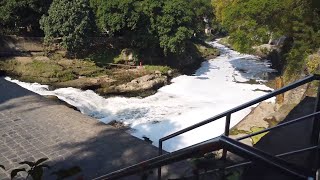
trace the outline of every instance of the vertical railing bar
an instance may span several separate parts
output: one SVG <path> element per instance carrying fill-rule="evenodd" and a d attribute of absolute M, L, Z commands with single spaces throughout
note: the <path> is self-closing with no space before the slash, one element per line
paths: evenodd
<path fill-rule="evenodd" d="M 162 141 L 160 138 L 159 143 L 159 150 L 158 155 L 161 156 L 163 154 Z M 161 167 L 162 166 L 158 167 L 158 180 L 161 180 Z"/>
<path fill-rule="evenodd" d="M 229 135 L 230 129 L 231 113 L 230 113 L 226 115 L 225 128 L 224 135 L 228 137 Z M 222 155 L 221 159 L 225 161 L 227 158 L 227 152 L 228 152 L 224 147 L 223 149 Z M 223 169 L 220 169 L 221 176 L 222 176 L 224 180 L 225 178 L 225 168 L 221 168 Z"/>
<path fill-rule="evenodd" d="M 226 118 L 225 129 L 224 134 L 225 136 L 229 136 L 230 128 L 231 114 L 232 113 L 228 114 L 227 114 Z M 225 160 L 226 160 L 227 154 L 227 150 L 225 149 L 223 149 L 222 159 Z"/>
<path fill-rule="evenodd" d="M 311 142 L 313 146 L 319 145 L 320 126 L 320 120 L 319 122 L 320 116 L 318 115 L 317 115 L 313 117 L 313 128 L 311 138 Z M 314 161 L 313 167 L 315 171 L 315 179 L 318 179 L 317 175 L 319 172 L 319 166 L 318 168 L 319 160 L 319 151 L 317 148 L 316 152 L 312 153 L 314 154 L 314 157 L 312 158 L 316 159 Z M 314 109 L 314 112 L 316 112 L 320 110 L 320 84 L 318 80 L 319 85 L 318 83 L 317 96 L 316 101 Z"/>

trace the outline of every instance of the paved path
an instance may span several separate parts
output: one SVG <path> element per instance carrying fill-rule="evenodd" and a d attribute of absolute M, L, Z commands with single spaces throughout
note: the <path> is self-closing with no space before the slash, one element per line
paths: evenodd
<path fill-rule="evenodd" d="M 50 172 L 63 168 L 69 168 L 73 166 L 79 166 L 83 171 L 77 176 L 81 176 L 85 179 L 90 179 L 132 164 L 154 157 L 157 153 L 157 148 L 122 131 L 101 123 L 97 121 L 63 105 L 53 102 L 22 88 L 17 85 L 0 78 L 0 164 L 4 165 L 7 171 L 0 170 L 0 179 L 8 179 L 10 171 L 14 168 L 20 167 L 18 163 L 25 160 L 29 160 L 33 161 L 47 156 L 50 160 L 49 163 L 52 167 Z M 50 179 L 56 177 L 47 175 L 46 179 Z"/>

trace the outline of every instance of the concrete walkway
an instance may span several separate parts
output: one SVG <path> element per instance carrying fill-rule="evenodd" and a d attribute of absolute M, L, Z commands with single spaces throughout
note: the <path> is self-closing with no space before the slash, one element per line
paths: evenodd
<path fill-rule="evenodd" d="M 25 160 L 34 161 L 44 157 L 49 158 L 48 164 L 53 167 L 46 174 L 46 179 L 55 179 L 55 175 L 50 175 L 51 172 L 64 168 L 69 168 L 75 166 L 79 166 L 82 171 L 74 177 L 80 177 L 84 179 L 90 179 L 153 157 L 157 155 L 157 148 L 120 130 L 113 128 L 63 105 L 53 102 L 22 88 L 17 85 L 0 78 L 0 163 L 6 167 L 6 171 L 0 169 L 0 179 L 8 179 L 13 168 L 21 167 L 18 163 Z"/>

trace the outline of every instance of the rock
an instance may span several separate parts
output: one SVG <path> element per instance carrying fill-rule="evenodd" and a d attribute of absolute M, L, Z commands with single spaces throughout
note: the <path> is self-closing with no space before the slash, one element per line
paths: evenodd
<path fill-rule="evenodd" d="M 300 86 L 292 90 L 288 91 L 284 93 L 284 104 L 293 104 L 295 105 L 300 103 L 303 99 L 305 97 L 308 86 L 308 84 L 306 84 L 301 86 Z"/>
<path fill-rule="evenodd" d="M 144 140 L 145 141 L 148 143 L 152 144 L 154 142 L 150 140 L 151 139 L 145 136 L 142 137 Z"/>
<path fill-rule="evenodd" d="M 44 96 L 44 97 L 58 103 L 59 104 L 65 105 L 66 106 L 77 111 L 79 111 L 76 107 L 69 104 L 61 100 L 56 96 L 52 95 L 48 95 Z"/>
<path fill-rule="evenodd" d="M 122 50 L 120 55 L 119 56 L 116 61 L 116 63 L 128 63 L 128 62 L 130 63 L 131 61 L 131 65 L 133 62 L 133 65 L 136 60 L 137 62 L 137 60 L 134 50 L 127 48 Z"/>
<path fill-rule="evenodd" d="M 167 83 L 167 77 L 165 76 L 161 76 L 153 74 L 149 75 L 146 75 L 139 78 L 137 78 L 128 83 L 120 85 L 114 88 L 117 90 L 117 91 L 122 93 L 129 92 L 133 92 L 149 90 L 157 89 Z"/>
<path fill-rule="evenodd" d="M 48 57 L 44 56 L 38 56 L 33 58 L 35 59 L 33 60 L 42 61 L 50 61 L 50 59 Z"/>
<path fill-rule="evenodd" d="M 174 76 L 173 75 L 173 71 L 172 70 L 168 70 L 167 75 L 170 77 Z"/>
<path fill-rule="evenodd" d="M 99 88 L 104 84 L 115 82 L 116 81 L 112 79 L 107 77 L 108 76 L 104 76 L 93 78 L 89 78 L 81 76 L 77 79 L 64 82 L 55 83 L 54 86 L 57 87 L 72 87 L 85 90 L 88 89 L 94 90 Z"/>
<path fill-rule="evenodd" d="M 162 74 L 158 69 L 157 71 L 156 69 L 155 74 L 161 76 Z"/>
<path fill-rule="evenodd" d="M 110 125 L 118 129 L 126 129 L 129 127 L 127 126 L 122 122 L 120 122 L 118 121 L 114 120 L 108 123 L 108 125 Z"/>
<path fill-rule="evenodd" d="M 254 54 L 261 57 L 266 57 L 271 53 L 274 51 L 280 50 L 277 48 L 279 47 L 274 46 L 276 45 L 266 44 L 261 44 L 263 45 L 255 46 L 252 48 L 256 51 L 255 52 Z"/>
<path fill-rule="evenodd" d="M 278 123 L 278 121 L 276 117 L 272 115 L 270 116 L 269 116 L 263 119 L 266 123 L 267 121 L 269 125 L 269 127 L 273 127 L 277 125 Z"/>
<path fill-rule="evenodd" d="M 279 46 L 279 47 L 284 45 L 286 41 L 288 38 L 285 36 L 281 36 L 280 38 L 276 39 L 270 39 L 268 44 L 270 45 Z"/>
<path fill-rule="evenodd" d="M 283 79 L 281 77 L 277 77 L 275 81 L 276 83 L 276 89 L 279 89 L 283 87 L 284 85 Z M 283 104 L 284 102 L 284 94 L 279 94 L 281 95 L 276 96 L 276 103 L 279 104 Z"/>
<path fill-rule="evenodd" d="M 306 58 L 306 70 L 309 71 L 305 74 L 310 74 L 319 73 L 320 69 L 320 49 L 318 52 L 310 55 Z"/>
<path fill-rule="evenodd" d="M 233 128 L 235 128 L 239 130 L 242 130 L 250 132 L 252 127 L 260 127 L 267 128 L 269 127 L 269 123 L 268 122 L 263 120 L 265 117 L 269 117 L 271 114 L 275 113 L 275 108 L 273 103 L 269 102 L 261 102 L 258 106 L 254 108 L 252 112 L 248 115 L 240 122 Z"/>

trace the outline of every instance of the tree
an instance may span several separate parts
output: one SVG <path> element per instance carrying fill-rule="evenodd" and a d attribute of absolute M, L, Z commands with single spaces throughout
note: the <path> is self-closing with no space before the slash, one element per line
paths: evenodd
<path fill-rule="evenodd" d="M 53 0 L 6 0 L 4 1 L 0 1 L 0 26 L 1 30 L 8 33 L 21 34 L 28 34 L 41 36 L 42 32 L 40 29 L 39 21 L 42 15 L 46 13 L 52 1 Z"/>
<path fill-rule="evenodd" d="M 65 48 L 68 52 L 72 54 L 76 54 L 88 44 L 88 37 L 90 37 L 95 29 L 94 19 L 91 9 L 87 0 L 75 0 L 71 1 L 67 0 L 53 0 L 47 15 L 43 16 L 40 21 L 41 28 L 45 34 L 45 42 L 49 44 L 53 43 L 56 38 L 60 38 L 61 40 L 60 45 Z"/>
<path fill-rule="evenodd" d="M 251 50 L 252 46 L 267 43 L 271 39 L 275 39 L 281 36 L 285 36 L 289 39 L 293 39 L 292 47 L 285 56 L 287 63 L 287 69 L 291 69 L 295 71 L 305 64 L 304 60 L 306 56 L 316 50 L 320 45 L 320 17 L 318 3 L 314 0 L 284 0 L 280 1 L 276 0 L 248 0 L 242 1 L 220 0 L 212 0 L 217 18 L 228 31 L 230 36 L 231 44 L 233 44 L 234 48 L 242 52 L 247 52 Z"/>
<path fill-rule="evenodd" d="M 194 16 L 192 9 L 186 1 L 182 0 L 166 0 L 162 8 L 162 15 L 158 16 L 156 24 L 157 24 L 157 33 L 159 37 L 160 45 L 164 50 L 167 55 L 168 52 L 178 54 L 183 53 L 185 50 L 187 40 L 188 40 L 193 36 L 194 30 L 193 22 Z"/>
<path fill-rule="evenodd" d="M 126 38 L 134 48 L 141 49 L 161 47 L 165 54 L 172 53 L 178 54 L 183 52 L 185 49 L 187 39 L 188 40 L 192 37 L 194 30 L 194 14 L 189 3 L 183 0 L 175 0 L 171 1 L 167 0 L 162 0 L 158 1 L 154 0 L 115 0 L 111 1 L 107 0 L 91 0 L 91 6 L 96 8 L 95 12 L 99 29 L 107 33 L 111 36 L 122 36 Z"/>
<path fill-rule="evenodd" d="M 200 36 L 204 34 L 205 27 L 211 25 L 214 20 L 214 16 L 213 11 L 212 12 L 213 7 L 211 3 L 211 0 L 189 0 L 190 6 L 192 7 L 195 14 L 195 18 L 193 24 L 195 24 L 195 32 L 200 35 Z"/>

